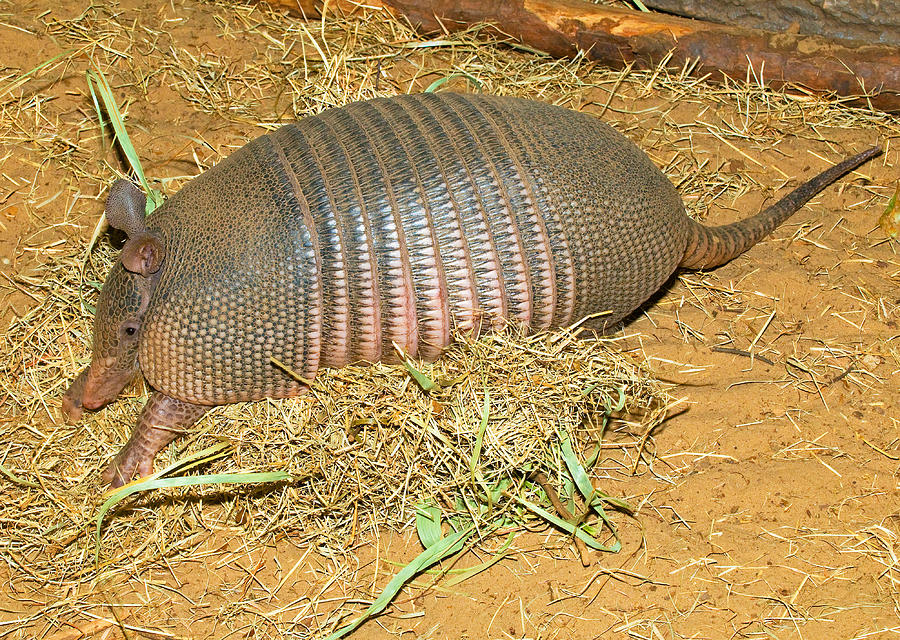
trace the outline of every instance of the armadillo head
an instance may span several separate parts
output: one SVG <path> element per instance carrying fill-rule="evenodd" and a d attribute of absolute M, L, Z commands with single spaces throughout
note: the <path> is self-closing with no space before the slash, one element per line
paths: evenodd
<path fill-rule="evenodd" d="M 132 183 L 118 179 L 111 188 L 105 212 L 110 225 L 126 232 L 129 238 L 102 288 L 96 310 L 94 324 L 91 362 L 74 381 L 63 398 L 62 408 L 70 422 L 80 418 L 82 408 L 97 409 L 114 399 L 122 389 L 138 372 L 138 347 L 144 317 L 159 275 L 165 252 L 162 240 L 158 235 L 148 230 L 144 221 L 145 197 Z"/>

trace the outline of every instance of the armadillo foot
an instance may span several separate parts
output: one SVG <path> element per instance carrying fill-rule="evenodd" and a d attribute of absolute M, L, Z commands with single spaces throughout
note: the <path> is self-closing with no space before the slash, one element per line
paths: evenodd
<path fill-rule="evenodd" d="M 128 441 L 103 472 L 101 478 L 115 488 L 123 485 L 136 476 L 140 477 L 152 474 L 155 455 L 183 433 L 206 412 L 212 407 L 194 404 L 176 399 L 155 391 L 151 396 L 144 408 Z"/>

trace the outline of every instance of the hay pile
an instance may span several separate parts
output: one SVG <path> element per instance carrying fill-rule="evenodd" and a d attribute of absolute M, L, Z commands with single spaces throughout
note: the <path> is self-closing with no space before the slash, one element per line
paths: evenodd
<path fill-rule="evenodd" d="M 476 513 L 486 488 L 500 487 L 553 509 L 529 474 L 542 471 L 560 485 L 568 474 L 560 456 L 560 442 L 570 439 L 577 451 L 589 452 L 598 474 L 609 461 L 601 446 L 639 454 L 635 444 L 660 420 L 667 394 L 634 360 L 618 352 L 612 340 L 578 340 L 579 329 L 527 337 L 510 330 L 475 341 L 461 342 L 433 365 L 416 364 L 416 369 L 440 386 L 426 393 L 403 366 L 354 366 L 321 374 L 308 397 L 233 405 L 210 413 L 186 442 L 161 455 L 156 467 L 221 440 L 232 443 L 228 457 L 201 468 L 204 473 L 287 470 L 296 480 L 282 486 L 239 489 L 217 487 L 138 497 L 106 524 L 102 554 L 112 565 L 138 567 L 157 556 L 160 548 L 178 548 L 201 524 L 185 505 L 214 502 L 225 508 L 211 511 L 223 526 L 238 521 L 249 539 L 286 535 L 317 538 L 317 545 L 341 548 L 378 527 L 401 529 L 412 521 L 418 505 L 437 504 L 447 517 L 469 514 L 482 528 L 511 510 L 514 521 L 528 520 L 516 502 L 504 497 L 487 515 Z M 34 282 L 34 294 L 43 300 L 29 314 L 14 322 L 3 337 L 2 352 L 13 356 L 0 364 L 0 374 L 10 398 L 10 416 L 4 421 L 6 449 L 3 464 L 16 488 L 17 504 L 6 502 L 4 550 L 36 578 L 61 581 L 92 575 L 92 521 L 102 500 L 98 474 L 127 436 L 148 391 L 140 384 L 127 389 L 123 399 L 71 426 L 62 423 L 56 406 L 69 378 L 87 362 L 91 317 L 78 311 L 80 304 L 91 309 L 97 294 L 94 286 L 83 299 L 77 253 L 47 270 L 43 282 Z M 116 252 L 104 242 L 83 278 L 96 286 Z M 627 415 L 626 407 L 644 417 L 633 425 L 618 419 L 614 430 L 607 424 L 610 414 Z M 153 533 L 154 548 L 134 543 Z"/>

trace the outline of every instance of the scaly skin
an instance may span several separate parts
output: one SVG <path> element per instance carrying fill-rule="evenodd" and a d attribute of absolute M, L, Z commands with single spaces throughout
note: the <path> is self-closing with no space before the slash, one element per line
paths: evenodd
<path fill-rule="evenodd" d="M 145 476 L 152 473 L 155 455 L 174 440 L 185 433 L 189 427 L 212 407 L 184 402 L 160 393 L 153 393 L 146 404 L 128 441 L 102 473 L 102 480 L 110 484 L 113 488 L 121 486 L 136 476 Z"/>
<path fill-rule="evenodd" d="M 687 249 L 679 267 L 695 269 L 708 269 L 724 264 L 741 254 L 770 233 L 819 192 L 845 174 L 882 152 L 877 146 L 851 157 L 825 171 L 802 185 L 759 214 L 732 224 L 715 227 L 708 227 L 692 221 Z"/>
<path fill-rule="evenodd" d="M 593 325 L 602 331 L 616 325 L 661 287 L 679 266 L 706 269 L 731 259 L 761 239 L 819 191 L 878 152 L 877 148 L 856 156 L 814 178 L 765 211 L 733 225 L 709 228 L 688 219 L 674 186 L 632 142 L 592 116 L 528 100 L 442 93 L 372 100 L 325 111 L 254 140 L 187 185 L 144 221 L 144 197 L 129 183 L 116 182 L 107 203 L 107 218 L 130 237 L 102 292 L 95 323 L 94 351 L 89 373 L 74 382 L 63 404 L 72 417 L 111 400 L 138 368 L 155 391 L 131 442 L 104 476 L 116 482 L 151 471 L 153 455 L 211 405 L 302 394 L 307 387 L 271 364 L 273 357 L 309 380 L 322 368 L 396 359 L 395 344 L 411 356 L 436 359 L 458 330 L 474 334 L 514 321 L 532 332 L 561 327 L 605 311 Z"/>

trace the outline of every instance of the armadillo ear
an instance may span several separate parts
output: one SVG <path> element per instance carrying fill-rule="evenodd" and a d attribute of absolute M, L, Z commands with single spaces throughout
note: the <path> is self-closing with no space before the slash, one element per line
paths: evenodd
<path fill-rule="evenodd" d="M 123 247 L 120 257 L 122 263 L 126 270 L 146 276 L 158 271 L 165 256 L 165 248 L 161 239 L 156 234 L 149 232 L 145 232 L 131 236 Z"/>
<path fill-rule="evenodd" d="M 110 225 L 125 232 L 130 238 L 146 232 L 145 216 L 146 196 L 132 183 L 123 179 L 117 179 L 110 188 L 105 208 L 105 215 Z"/>

